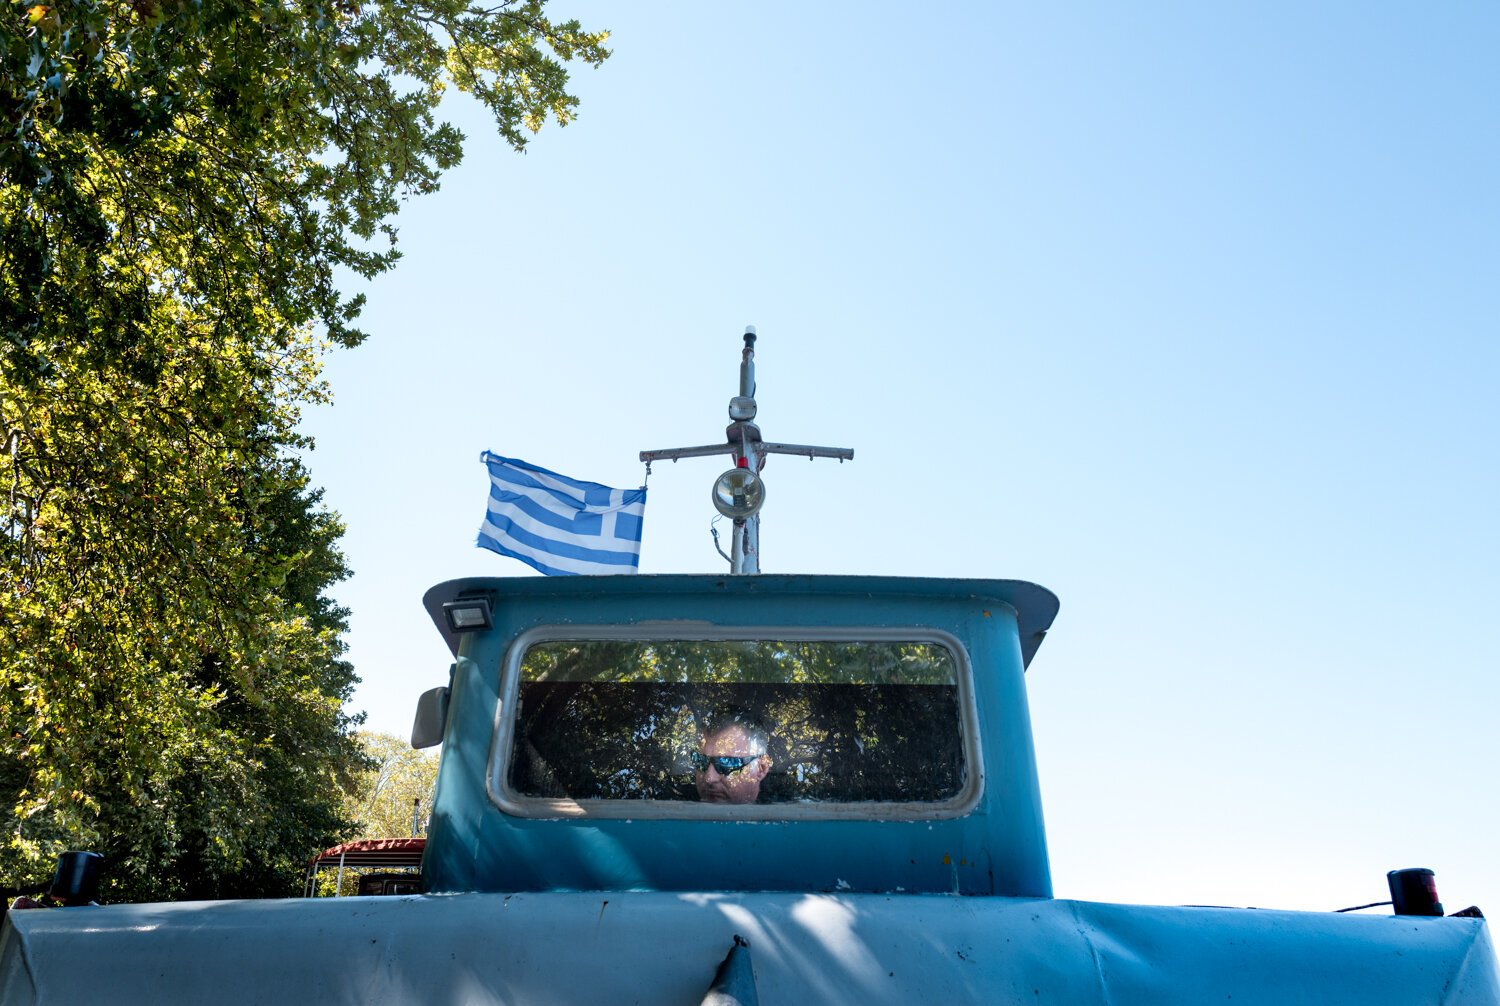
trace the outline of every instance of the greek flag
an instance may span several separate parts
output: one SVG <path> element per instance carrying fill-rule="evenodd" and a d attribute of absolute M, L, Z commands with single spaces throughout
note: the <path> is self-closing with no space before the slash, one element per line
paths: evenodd
<path fill-rule="evenodd" d="M 491 485 L 486 517 L 479 531 L 477 545 L 520 560 L 549 575 L 636 573 L 638 569 L 646 489 L 623 490 L 569 478 L 517 459 L 502 457 L 487 451 L 480 458 L 488 466 Z"/>

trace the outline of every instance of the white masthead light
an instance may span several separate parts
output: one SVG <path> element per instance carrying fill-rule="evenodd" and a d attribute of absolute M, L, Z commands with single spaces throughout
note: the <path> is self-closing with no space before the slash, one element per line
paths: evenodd
<path fill-rule="evenodd" d="M 764 481 L 748 468 L 735 468 L 727 471 L 716 480 L 712 492 L 712 500 L 715 507 L 723 516 L 739 520 L 754 516 L 763 505 L 765 494 Z"/>

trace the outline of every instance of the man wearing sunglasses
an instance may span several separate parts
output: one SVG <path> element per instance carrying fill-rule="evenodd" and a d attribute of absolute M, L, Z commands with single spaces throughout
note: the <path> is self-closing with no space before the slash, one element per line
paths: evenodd
<path fill-rule="evenodd" d="M 773 763 L 767 753 L 768 732 L 749 715 L 738 711 L 723 711 L 712 716 L 696 750 L 691 755 L 699 797 L 702 802 L 743 804 L 757 802 L 762 781 Z"/>

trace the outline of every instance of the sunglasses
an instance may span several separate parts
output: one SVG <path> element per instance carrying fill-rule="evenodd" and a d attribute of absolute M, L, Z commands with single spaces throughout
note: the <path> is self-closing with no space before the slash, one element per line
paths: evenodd
<path fill-rule="evenodd" d="M 696 751 L 691 753 L 690 757 L 695 770 L 701 773 L 706 772 L 711 764 L 720 776 L 727 776 L 742 769 L 748 764 L 756 759 L 752 757 L 724 756 L 711 757 Z"/>

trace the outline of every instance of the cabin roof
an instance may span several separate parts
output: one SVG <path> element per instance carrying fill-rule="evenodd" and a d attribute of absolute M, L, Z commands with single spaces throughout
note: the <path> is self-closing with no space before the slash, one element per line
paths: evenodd
<path fill-rule="evenodd" d="M 780 574 L 726 576 L 673 574 L 662 575 L 471 577 L 446 581 L 428 589 L 422 602 L 455 657 L 461 638 L 448 625 L 442 611 L 443 604 L 461 597 L 487 593 L 496 605 L 506 597 L 553 598 L 563 604 L 595 597 L 627 595 L 656 596 L 719 594 L 747 597 L 784 594 L 868 595 L 873 598 L 966 598 L 988 600 L 1011 607 L 1016 612 L 1023 663 L 1028 666 L 1060 608 L 1055 594 L 1037 584 L 1019 580 Z"/>

